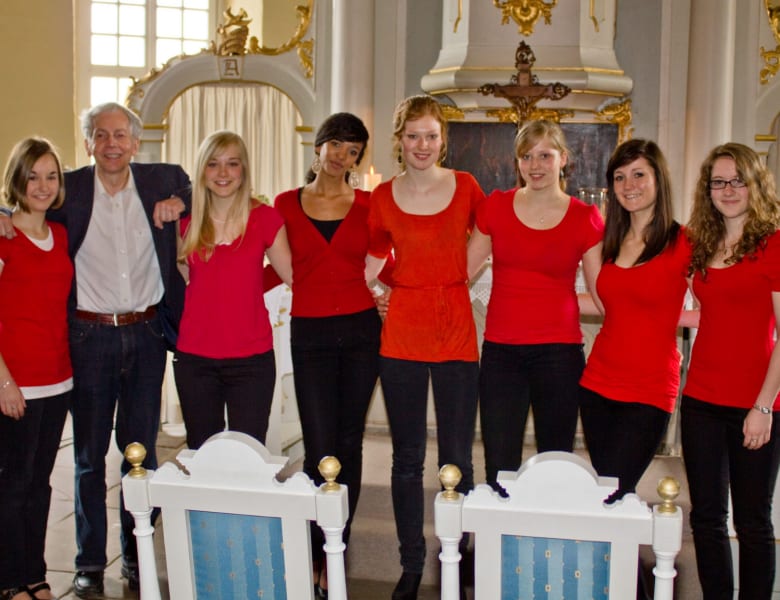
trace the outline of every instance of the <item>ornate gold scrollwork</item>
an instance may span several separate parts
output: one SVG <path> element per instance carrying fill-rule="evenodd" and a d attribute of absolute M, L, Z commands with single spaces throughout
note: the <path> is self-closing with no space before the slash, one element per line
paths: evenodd
<path fill-rule="evenodd" d="M 558 0 L 493 0 L 494 6 L 502 11 L 502 24 L 508 24 L 510 17 L 518 26 L 518 32 L 526 36 L 531 35 L 537 20 L 542 16 L 546 24 L 551 24 L 551 11 L 557 4 Z"/>
<path fill-rule="evenodd" d="M 575 115 L 574 111 L 565 109 L 548 109 L 536 108 L 527 116 L 529 121 L 546 119 L 560 124 L 561 119 L 573 117 Z M 497 119 L 500 123 L 512 123 L 519 124 L 519 120 L 517 110 L 507 108 L 505 109 L 490 109 L 485 111 L 485 116 Z"/>
<path fill-rule="evenodd" d="M 307 32 L 310 25 L 313 14 L 314 0 L 308 0 L 307 5 L 296 5 L 296 12 L 298 23 L 292 36 L 287 42 L 276 48 L 260 46 L 256 37 L 252 36 L 249 41 L 248 53 L 275 56 L 295 49 L 297 53 L 306 77 L 311 78 L 314 72 L 313 59 L 313 39 L 302 40 Z"/>
<path fill-rule="evenodd" d="M 216 49 L 216 54 L 220 56 L 226 56 L 243 55 L 245 52 L 245 47 L 249 32 L 248 24 L 252 22 L 244 8 L 235 16 L 229 6 L 223 13 L 225 21 L 217 27 L 217 33 L 221 36 L 222 40 Z"/>
<path fill-rule="evenodd" d="M 780 0 L 764 0 L 770 27 L 775 38 L 778 44 L 774 50 L 768 50 L 761 46 L 760 51 L 761 57 L 764 61 L 764 67 L 760 72 L 760 82 L 762 85 L 767 83 L 771 78 L 775 76 L 780 68 Z"/>
<path fill-rule="evenodd" d="M 465 112 L 461 109 L 455 106 L 442 104 L 441 107 L 443 115 L 447 121 L 465 120 Z"/>
<path fill-rule="evenodd" d="M 609 103 L 596 113 L 596 117 L 600 120 L 616 124 L 618 125 L 618 143 L 631 139 L 633 132 L 632 122 L 631 99 L 629 98 L 619 102 Z"/>

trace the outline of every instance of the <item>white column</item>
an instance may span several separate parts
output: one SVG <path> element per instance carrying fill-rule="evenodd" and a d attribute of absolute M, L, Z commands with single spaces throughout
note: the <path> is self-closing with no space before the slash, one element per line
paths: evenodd
<path fill-rule="evenodd" d="M 691 28 L 689 56 L 686 141 L 685 179 L 683 203 L 684 215 L 688 215 L 700 166 L 709 150 L 716 145 L 729 141 L 732 134 L 736 6 L 736 0 L 691 0 Z"/>
<path fill-rule="evenodd" d="M 333 0 L 332 23 L 332 47 L 331 62 L 332 72 L 331 95 L 331 112 L 350 111 L 361 118 L 370 111 L 373 101 L 373 55 L 374 7 L 373 3 L 365 0 Z"/>

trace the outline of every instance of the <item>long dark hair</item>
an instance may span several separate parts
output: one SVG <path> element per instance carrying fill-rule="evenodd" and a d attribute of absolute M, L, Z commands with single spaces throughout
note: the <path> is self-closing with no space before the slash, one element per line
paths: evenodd
<path fill-rule="evenodd" d="M 355 115 L 345 112 L 340 112 L 330 116 L 322 123 L 317 132 L 314 143 L 315 151 L 325 143 L 332 140 L 355 143 L 362 143 L 363 146 L 354 165 L 359 165 L 364 155 L 369 136 L 368 131 L 362 121 Z M 305 177 L 305 183 L 311 183 L 317 176 L 310 168 Z M 349 180 L 349 172 L 345 172 L 345 180 Z"/>
<path fill-rule="evenodd" d="M 657 144 L 650 140 L 634 139 L 623 143 L 617 147 L 610 158 L 607 169 L 608 195 L 602 257 L 604 263 L 616 261 L 623 241 L 630 228 L 630 213 L 621 206 L 614 191 L 614 174 L 616 170 L 640 158 L 645 158 L 654 171 L 657 192 L 653 216 L 643 231 L 644 249 L 634 264 L 646 262 L 658 255 L 676 241 L 681 226 L 673 218 L 670 177 L 666 159 Z"/>

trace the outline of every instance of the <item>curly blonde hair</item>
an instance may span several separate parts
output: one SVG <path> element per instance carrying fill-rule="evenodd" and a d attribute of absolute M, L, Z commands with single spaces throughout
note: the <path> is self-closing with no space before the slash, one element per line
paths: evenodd
<path fill-rule="evenodd" d="M 713 164 L 720 158 L 731 158 L 735 163 L 738 175 L 748 186 L 748 211 L 742 234 L 732 253 L 725 262 L 730 265 L 742 261 L 745 257 L 754 258 L 757 252 L 765 246 L 767 236 L 775 232 L 780 225 L 780 210 L 773 176 L 756 152 L 747 146 L 737 143 L 727 143 L 713 148 L 702 165 L 695 192 L 693 208 L 687 229 L 693 248 L 690 273 L 700 272 L 703 276 L 725 238 L 726 232 L 723 216 L 717 209 L 711 199 L 710 181 Z"/>

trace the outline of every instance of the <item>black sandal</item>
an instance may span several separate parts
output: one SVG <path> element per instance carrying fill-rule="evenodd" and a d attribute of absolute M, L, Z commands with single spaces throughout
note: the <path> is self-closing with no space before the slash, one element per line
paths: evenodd
<path fill-rule="evenodd" d="M 35 600 L 39 600 L 35 594 L 40 591 L 47 590 L 51 591 L 51 587 L 46 581 L 33 586 L 25 586 L 28 594 Z"/>
<path fill-rule="evenodd" d="M 11 600 L 15 596 L 22 593 L 26 593 L 31 599 L 35 597 L 31 593 L 26 586 L 21 586 L 0 591 L 0 600 Z"/>

